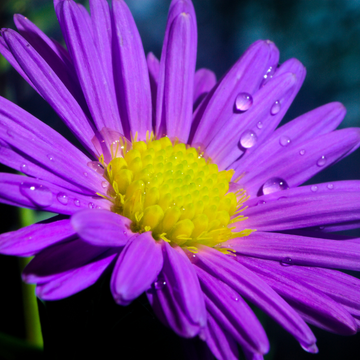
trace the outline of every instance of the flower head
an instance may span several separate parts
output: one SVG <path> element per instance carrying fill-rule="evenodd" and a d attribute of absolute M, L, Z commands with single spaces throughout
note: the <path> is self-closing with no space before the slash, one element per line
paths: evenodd
<path fill-rule="evenodd" d="M 345 108 L 339 103 L 328 104 L 303 115 L 281 127 L 277 128 L 305 78 L 305 69 L 297 59 L 290 59 L 278 67 L 279 53 L 272 41 L 259 41 L 253 44 L 219 82 L 207 68 L 195 71 L 197 39 L 195 13 L 190 0 L 173 0 L 170 7 L 164 43 L 160 62 L 150 53 L 146 59 L 134 21 L 124 1 L 113 0 L 111 8 L 105 0 L 90 0 L 91 17 L 82 6 L 70 0 L 54 0 L 55 8 L 68 50 L 50 39 L 25 17 L 16 14 L 15 23 L 20 33 L 3 28 L 0 43 L 1 52 L 26 80 L 54 109 L 83 145 L 82 149 L 77 148 L 53 130 L 4 98 L 0 98 L 0 161 L 27 175 L 1 174 L 0 200 L 4 203 L 63 214 L 47 221 L 0 236 L 0 253 L 21 256 L 36 255 L 22 274 L 24 281 L 37 284 L 37 295 L 44 300 L 62 299 L 94 284 L 106 269 L 112 269 L 111 291 L 117 304 L 126 305 L 144 292 L 160 320 L 182 337 L 201 337 L 218 359 L 236 359 L 238 342 L 249 359 L 260 359 L 270 348 L 265 332 L 245 300 L 250 301 L 267 313 L 296 338 L 306 351 L 317 352 L 316 340 L 306 322 L 339 334 L 354 334 L 359 328 L 359 295 L 360 281 L 335 269 L 360 270 L 360 246 L 358 240 L 332 240 L 328 232 L 360 227 L 360 181 L 344 181 L 298 187 L 315 174 L 355 150 L 360 144 L 360 129 L 335 130 L 345 115 Z"/>

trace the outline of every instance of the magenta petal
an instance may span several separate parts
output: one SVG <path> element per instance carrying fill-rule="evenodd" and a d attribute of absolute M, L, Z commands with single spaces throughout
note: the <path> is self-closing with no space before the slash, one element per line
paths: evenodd
<path fill-rule="evenodd" d="M 300 185 L 325 168 L 344 156 L 349 154 L 358 148 L 360 144 L 360 129 L 356 128 L 349 128 L 331 132 L 299 144 L 294 146 L 283 147 L 283 150 L 274 156 L 269 157 L 259 166 L 252 166 L 251 171 L 245 168 L 239 171 L 247 171 L 239 182 L 248 191 L 249 195 L 253 196 L 257 194 L 263 184 L 269 179 L 275 177 L 285 180 L 290 187 L 294 187 Z"/>
<path fill-rule="evenodd" d="M 353 318 L 345 308 L 317 289 L 304 282 L 306 279 L 292 274 L 284 269 L 285 267 L 276 262 L 273 266 L 267 266 L 268 262 L 243 256 L 237 256 L 237 261 L 256 273 L 294 308 L 301 314 L 305 321 L 332 332 L 344 335 L 351 335 L 356 333 L 357 326 Z"/>
<path fill-rule="evenodd" d="M 340 123 L 343 119 L 346 113 L 344 106 L 340 103 L 335 102 L 322 106 L 302 115 L 280 127 L 270 136 L 266 140 L 263 144 L 250 154 L 247 153 L 231 167 L 235 170 L 234 179 L 242 174 L 251 172 L 255 168 L 270 161 L 275 155 L 279 155 L 288 148 L 302 144 L 311 139 L 334 130 Z M 305 149 L 300 149 L 298 155 L 303 156 L 305 153 Z"/>
<path fill-rule="evenodd" d="M 197 106 L 207 94 L 213 88 L 216 83 L 216 77 L 215 73 L 208 69 L 202 68 L 204 69 L 200 69 L 195 72 L 194 81 L 194 91 L 193 98 L 194 108 L 198 107 Z"/>
<path fill-rule="evenodd" d="M 133 237 L 127 243 L 121 253 L 117 261 L 112 274 L 110 285 L 113 296 L 116 302 L 121 305 L 127 305 L 133 300 L 139 296 L 145 291 L 149 289 L 151 285 L 155 280 L 162 268 L 163 260 L 161 245 L 154 240 L 150 231 Z"/>
<path fill-rule="evenodd" d="M 337 182 L 305 186 L 273 193 L 249 200 L 246 205 L 250 206 L 241 213 L 248 218 L 246 221 L 246 227 L 260 231 L 279 231 L 317 226 L 328 226 L 336 224 L 353 224 L 358 227 L 360 223 L 360 208 L 359 197 L 360 181 L 343 181 Z M 237 230 L 241 229 L 245 226 L 244 222 L 239 222 L 234 224 Z"/>
<path fill-rule="evenodd" d="M 18 230 L 5 233 L 0 235 L 0 253 L 8 255 L 25 256 L 32 256 L 41 250 L 55 243 L 72 237 L 75 233 L 70 224 L 70 219 L 65 219 L 56 221 L 34 224 Z"/>
<path fill-rule="evenodd" d="M 170 8 L 160 64 L 157 99 L 156 118 L 156 136 L 162 136 L 166 127 L 166 134 L 171 140 L 177 139 L 181 142 L 186 143 L 188 139 L 192 120 L 194 75 L 195 71 L 197 44 L 197 33 L 195 12 L 191 1 L 187 0 L 183 1 L 173 1 Z"/>
<path fill-rule="evenodd" d="M 87 209 L 89 208 L 94 209 L 98 207 L 105 209 L 109 209 L 110 205 L 109 201 L 96 196 L 86 196 L 60 187 L 49 182 L 18 175 L 2 173 L 0 179 L 0 202 L 16 206 L 31 208 L 31 209 L 44 210 L 60 214 L 70 215 L 77 212 L 83 208 Z"/>
<path fill-rule="evenodd" d="M 113 32 L 114 38 L 113 48 L 115 60 L 116 59 L 114 72 L 118 95 L 119 107 L 126 135 L 130 138 L 129 134 L 134 137 L 137 132 L 140 140 L 146 139 L 146 133 L 152 131 L 151 96 L 149 78 L 147 64 L 140 36 L 133 18 L 129 9 L 123 0 L 113 0 L 112 5 L 113 24 L 114 30 Z"/>
<path fill-rule="evenodd" d="M 48 282 L 37 285 L 36 290 L 36 294 L 40 299 L 47 300 L 59 300 L 72 295 L 94 284 L 110 264 L 116 255 L 117 254 L 113 254 L 91 263 L 66 272 L 60 275 L 54 279 Z"/>
<path fill-rule="evenodd" d="M 239 342 L 242 347 L 263 354 L 268 352 L 269 348 L 269 343 L 264 330 L 253 312 L 243 299 L 234 291 L 225 284 L 210 275 L 200 268 L 195 266 L 197 274 L 198 274 L 203 292 L 208 297 L 207 304 L 211 301 L 213 307 L 207 309 L 221 325 L 226 330 Z M 217 314 L 211 312 L 214 306 L 218 308 Z M 223 315 L 217 316 L 219 310 Z M 226 320 L 222 321 L 225 316 Z"/>
<path fill-rule="evenodd" d="M 210 142 L 206 149 L 206 155 L 210 157 L 221 169 L 225 169 L 241 156 L 245 151 L 250 150 L 259 142 L 265 140 L 266 130 L 271 131 L 281 119 L 280 112 L 273 116 L 271 110 L 277 100 L 287 108 L 291 102 L 291 95 L 296 87 L 297 79 L 293 73 L 286 73 L 275 78 L 253 95 L 253 105 L 244 113 L 234 113 L 223 125 L 221 130 Z M 263 129 L 258 129 L 257 124 L 263 121 Z"/>
<path fill-rule="evenodd" d="M 45 283 L 53 280 L 67 272 L 83 266 L 99 258 L 108 251 L 108 247 L 93 246 L 79 239 L 75 239 L 62 243 L 58 243 L 46 248 L 37 254 L 36 255 L 25 268 L 23 272 L 23 280 L 28 283 Z"/>
<path fill-rule="evenodd" d="M 209 93 L 208 97 L 204 103 L 205 109 L 196 114 L 194 120 L 195 124 L 199 123 L 197 129 L 193 129 L 195 134 L 192 140 L 192 144 L 207 147 L 209 143 L 221 130 L 223 126 L 233 114 L 234 110 L 234 105 L 236 98 L 239 93 L 246 93 L 254 97 L 264 79 L 263 77 L 267 72 L 270 67 L 276 67 L 278 62 L 279 52 L 273 43 L 259 40 L 250 46 L 242 56 L 219 82 L 217 87 L 214 92 Z"/>
<path fill-rule="evenodd" d="M 84 13 L 78 5 L 72 1 L 64 1 L 61 10 L 61 16 L 63 20 L 63 30 L 66 34 L 64 37 L 72 59 L 85 97 L 94 121 L 98 130 L 100 130 L 104 127 L 109 127 L 116 131 L 123 132 L 122 128 L 116 99 L 114 95 L 113 87 L 110 86 L 106 74 L 102 65 L 100 56 L 94 42 L 93 37 L 89 35 L 92 31 L 89 15 Z"/>
<path fill-rule="evenodd" d="M 238 252 L 244 255 L 279 261 L 292 264 L 353 270 L 360 271 L 360 265 L 359 261 L 360 253 L 360 243 L 348 240 L 342 240 L 344 241 L 313 238 L 294 235 L 262 232 L 257 231 L 248 236 L 230 241 L 231 242 L 225 243 Z"/>
<path fill-rule="evenodd" d="M 130 229 L 131 220 L 115 213 L 109 211 L 96 209 L 92 210 L 87 209 L 76 213 L 71 218 L 71 224 L 78 235 L 81 239 L 93 245 L 100 246 L 119 247 L 125 245 L 128 240 L 133 234 Z"/>
<path fill-rule="evenodd" d="M 203 246 L 199 246 L 199 252 L 194 259 L 195 264 L 233 288 L 237 292 L 259 307 L 276 321 L 286 330 L 291 334 L 304 346 L 311 346 L 317 341 L 310 329 L 293 308 L 289 305 L 273 290 L 261 279 L 255 274 L 237 262 L 229 256 L 227 256 L 214 249 Z"/>
<path fill-rule="evenodd" d="M 208 313 L 207 316 L 208 325 L 205 331 L 206 335 L 206 340 L 205 340 L 211 351 L 218 360 L 239 360 L 239 355 L 237 345 L 232 336 L 217 323 L 210 313 Z"/>
<path fill-rule="evenodd" d="M 55 110 L 74 134 L 75 134 L 85 147 L 92 151 L 92 145 L 90 140 L 94 135 L 91 120 L 89 120 L 83 110 L 74 98 L 70 92 L 51 68 L 29 43 L 13 30 L 7 28 L 2 34 L 13 55 L 21 67 L 30 79 L 41 95 Z"/>

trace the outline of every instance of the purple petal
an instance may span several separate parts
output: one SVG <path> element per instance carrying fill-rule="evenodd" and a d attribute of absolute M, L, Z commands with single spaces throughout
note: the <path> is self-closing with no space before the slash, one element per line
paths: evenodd
<path fill-rule="evenodd" d="M 345 155 L 347 155 L 357 149 L 360 144 L 360 129 L 356 128 L 347 128 L 325 134 L 297 145 L 285 147 L 282 151 L 275 155 L 267 157 L 261 165 L 238 171 L 248 171 L 241 179 L 239 183 L 247 190 L 249 195 L 253 196 L 257 194 L 263 184 L 268 180 L 275 177 L 285 180 L 290 187 L 295 187 L 304 182 Z"/>
<path fill-rule="evenodd" d="M 149 289 L 151 285 L 155 280 L 162 268 L 163 264 L 163 258 L 161 245 L 153 239 L 151 232 L 147 232 L 133 237 L 126 244 L 117 261 L 112 274 L 110 285 L 113 296 L 116 302 L 121 305 L 127 305 L 133 300 L 139 296 L 145 291 Z"/>
<path fill-rule="evenodd" d="M 254 273 L 235 261 L 231 256 L 227 256 L 214 249 L 203 246 L 199 246 L 199 252 L 192 262 L 228 285 L 241 295 L 249 300 L 268 314 L 299 341 L 301 345 L 309 347 L 314 344 L 316 340 L 310 329 L 293 308 L 287 304 L 284 300 L 261 279 Z"/>
<path fill-rule="evenodd" d="M 359 261 L 360 253 L 360 243 L 344 240 L 343 241 L 313 238 L 287 234 L 260 232 L 255 232 L 246 237 L 225 243 L 238 252 L 243 255 L 252 256 L 291 264 L 333 268 L 346 269 L 360 271 L 360 265 Z"/>
<path fill-rule="evenodd" d="M 109 209 L 110 202 L 97 196 L 88 196 L 77 193 L 42 180 L 25 177 L 20 175 L 1 173 L 0 182 L 0 202 L 11 205 L 39 210 L 44 210 L 60 214 L 70 215 L 80 210 L 89 208 L 93 209 L 98 208 Z"/>
<path fill-rule="evenodd" d="M 88 113 L 87 106 L 81 89 L 77 77 L 74 67 L 68 55 L 64 57 L 64 51 L 61 51 L 59 46 L 58 46 L 49 38 L 35 25 L 27 18 L 19 14 L 14 14 L 14 21 L 19 32 L 31 45 L 44 60 L 52 69 L 78 102 L 84 111 Z"/>
<path fill-rule="evenodd" d="M 97 191 L 102 193 L 101 183 L 103 179 L 100 175 L 86 165 L 91 160 L 55 131 L 43 123 L 9 101 L 0 97 L 0 119 L 3 125 L 0 131 L 0 137 L 6 144 L 7 152 L 11 157 L 7 159 L 1 150 L 0 157 L 4 158 L 4 162 L 29 175 L 38 175 L 38 168 L 44 168 L 40 172 L 42 177 L 59 185 L 83 192 L 95 194 Z"/>
<path fill-rule="evenodd" d="M 54 109 L 59 115 L 70 129 L 78 138 L 86 148 L 92 151 L 92 145 L 90 140 L 94 135 L 93 129 L 91 123 L 77 102 L 66 87 L 51 68 L 29 43 L 14 31 L 10 29 L 6 29 L 2 34 L 14 57 L 30 79 L 41 95 Z"/>
<path fill-rule="evenodd" d="M 49 222 L 34 224 L 18 230 L 5 233 L 0 235 L 0 253 L 8 255 L 25 256 L 32 256 L 41 250 L 55 243 L 72 237 L 75 233 L 70 224 L 70 220 L 67 219 Z"/>
<path fill-rule="evenodd" d="M 194 91 L 193 98 L 194 108 L 198 107 L 197 106 L 202 100 L 216 84 L 216 77 L 215 73 L 208 69 L 202 68 L 204 69 L 200 69 L 195 72 L 194 81 Z"/>
<path fill-rule="evenodd" d="M 208 274 L 199 267 L 195 266 L 196 271 L 199 277 L 203 292 L 212 303 L 212 309 L 208 308 L 208 310 L 220 324 L 223 328 L 229 332 L 241 346 L 249 350 L 263 354 L 268 352 L 269 348 L 269 343 L 264 330 L 255 315 L 245 301 L 235 292 L 225 284 Z M 221 317 L 211 311 L 214 306 L 222 313 Z M 226 320 L 222 321 L 225 316 Z"/>
<path fill-rule="evenodd" d="M 193 100 L 193 92 L 197 45 L 197 39 L 196 18 L 194 9 L 190 0 L 183 1 L 173 1 L 170 8 L 160 64 L 158 90 L 157 97 L 156 120 L 156 135 L 162 137 L 166 128 L 166 134 L 172 139 L 177 139 L 181 142 L 186 143 L 188 139 L 192 120 Z"/>
<path fill-rule="evenodd" d="M 117 87 L 120 112 L 124 127 L 126 129 L 125 133 L 130 139 L 129 132 L 133 137 L 137 132 L 140 140 L 145 140 L 147 131 L 152 132 L 151 97 L 149 75 L 145 56 L 140 36 L 133 18 L 129 9 L 123 0 L 113 0 L 113 6 L 112 10 L 114 31 L 114 44 L 113 48 L 116 68 L 115 69 L 115 80 Z"/>
<path fill-rule="evenodd" d="M 147 56 L 147 62 L 149 73 L 150 86 L 151 90 L 152 108 L 152 121 L 153 127 L 155 130 L 156 116 L 156 102 L 157 96 L 158 80 L 160 65 L 159 61 L 151 51 Z"/>
<path fill-rule="evenodd" d="M 236 343 L 231 335 L 225 330 L 221 328 L 209 312 L 207 316 L 208 325 L 206 329 L 206 342 L 209 347 L 211 351 L 218 360 L 235 360 L 239 359 L 239 355 Z"/>
<path fill-rule="evenodd" d="M 343 119 L 346 113 L 344 106 L 340 103 L 335 102 L 323 106 L 309 112 L 291 121 L 277 129 L 263 144 L 250 154 L 246 153 L 241 159 L 231 166 L 235 171 L 234 179 L 244 173 L 248 173 L 256 167 L 263 163 L 267 162 L 277 154 L 283 153 L 286 148 L 296 146 L 318 136 L 323 135 L 332 131 L 338 126 Z M 302 157 L 305 153 L 304 149 L 301 149 L 298 154 Z"/>
<path fill-rule="evenodd" d="M 242 256 L 237 256 L 237 261 L 256 273 L 294 308 L 298 311 L 307 322 L 332 332 L 344 335 L 351 335 L 356 333 L 357 327 L 353 317 L 342 306 L 320 291 L 306 283 L 303 278 L 283 269 L 286 268 L 278 263 L 268 266 L 268 262 L 263 261 Z"/>
<path fill-rule="evenodd" d="M 234 224 L 237 231 L 245 226 L 260 231 L 281 231 L 285 230 L 316 226 L 323 226 L 337 224 L 360 224 L 360 206 L 359 199 L 360 181 L 341 181 L 337 182 L 305 186 L 273 193 L 249 200 L 246 204 L 249 208 L 245 209 L 242 214 L 249 218 L 244 222 L 239 222 Z"/>
<path fill-rule="evenodd" d="M 76 213 L 71 217 L 71 225 L 81 239 L 93 245 L 98 246 L 119 247 L 124 246 L 133 234 L 130 228 L 131 220 L 115 213 L 105 210 L 91 210 L 87 209 Z"/>
<path fill-rule="evenodd" d="M 203 103 L 207 104 L 206 109 L 198 112 L 194 119 L 195 124 L 199 123 L 192 141 L 192 146 L 199 145 L 206 147 L 213 138 L 219 133 L 223 126 L 233 114 L 235 99 L 239 93 L 247 93 L 254 97 L 264 79 L 264 75 L 270 67 L 276 67 L 278 62 L 279 52 L 272 42 L 264 41 L 258 41 L 251 45 L 241 58 L 232 67 L 219 83 L 216 89 L 208 95 L 209 99 Z"/>
<path fill-rule="evenodd" d="M 19 64 L 14 57 L 9 49 L 9 48 L 4 39 L 1 35 L 0 37 L 0 52 L 11 65 L 24 79 L 30 86 L 32 86 L 35 91 L 38 91 L 35 86 L 20 66 Z"/>
<path fill-rule="evenodd" d="M 264 360 L 264 358 L 261 354 L 255 353 L 250 352 L 245 349 L 243 349 L 246 360 Z"/>
<path fill-rule="evenodd" d="M 99 131 L 104 127 L 108 127 L 119 132 L 123 132 L 119 115 L 119 111 L 114 93 L 114 86 L 109 85 L 109 80 L 102 64 L 98 49 L 95 45 L 93 37 L 88 35 L 92 33 L 88 17 L 74 1 L 64 1 L 60 11 L 63 22 L 63 29 L 66 33 L 65 40 L 72 59 L 85 97 L 96 126 Z"/>
<path fill-rule="evenodd" d="M 93 246 L 79 239 L 75 239 L 64 243 L 58 243 L 46 248 L 37 254 L 24 269 L 23 276 L 23 280 L 28 283 L 45 283 L 53 280 L 67 272 L 83 266 L 95 260 L 107 251 L 108 247 Z"/>
<path fill-rule="evenodd" d="M 66 272 L 48 282 L 37 285 L 36 290 L 36 294 L 40 299 L 47 300 L 59 300 L 74 294 L 94 284 L 110 264 L 116 255 L 117 254 L 113 254 L 91 263 Z"/>
<path fill-rule="evenodd" d="M 202 328 L 206 326 L 206 312 L 204 300 L 196 274 L 191 264 L 181 249 L 177 247 L 173 248 L 163 241 L 163 251 L 164 261 L 163 270 L 155 284 L 154 289 L 147 293 L 149 300 L 155 312 L 161 321 L 166 325 L 170 327 L 179 335 L 183 337 L 193 337 L 197 335 Z"/>

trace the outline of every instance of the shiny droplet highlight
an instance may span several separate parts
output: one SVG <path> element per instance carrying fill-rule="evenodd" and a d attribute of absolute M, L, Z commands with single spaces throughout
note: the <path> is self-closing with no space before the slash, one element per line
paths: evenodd
<path fill-rule="evenodd" d="M 244 93 L 239 93 L 235 101 L 235 109 L 240 112 L 244 112 L 248 110 L 252 105 L 253 103 L 253 99 L 251 95 L 247 93 L 243 92 Z"/>
<path fill-rule="evenodd" d="M 61 192 L 57 194 L 57 199 L 61 204 L 66 205 L 68 204 L 69 199 L 67 195 L 65 193 Z"/>
<path fill-rule="evenodd" d="M 250 130 L 247 130 L 241 135 L 240 142 L 241 147 L 247 149 L 253 147 L 257 141 L 257 136 L 254 132 Z"/>
<path fill-rule="evenodd" d="M 281 136 L 279 140 L 280 145 L 284 147 L 288 146 L 290 144 L 291 140 L 288 136 Z"/>
<path fill-rule="evenodd" d="M 41 207 L 46 207 L 51 205 L 53 201 L 53 195 L 49 188 L 45 186 L 37 184 L 29 183 L 25 182 L 20 184 L 20 190 L 21 194 L 28 198 L 30 201 L 37 205 Z"/>
<path fill-rule="evenodd" d="M 275 177 L 271 178 L 265 182 L 262 188 L 262 193 L 265 195 L 273 193 L 279 191 L 285 190 L 289 188 L 289 187 L 287 183 L 284 179 L 278 177 Z"/>
<path fill-rule="evenodd" d="M 271 115 L 275 115 L 278 114 L 281 109 L 281 105 L 279 101 L 275 101 L 275 102 L 272 106 L 270 110 Z"/>
<path fill-rule="evenodd" d="M 326 157 L 324 155 L 319 158 L 321 159 L 318 159 L 317 164 L 316 162 L 317 166 L 321 167 L 325 165 L 327 161 Z"/>

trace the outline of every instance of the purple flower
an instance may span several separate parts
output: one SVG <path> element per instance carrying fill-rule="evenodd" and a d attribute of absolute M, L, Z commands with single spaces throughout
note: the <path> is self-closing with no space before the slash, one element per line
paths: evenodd
<path fill-rule="evenodd" d="M 256 41 L 219 82 L 207 68 L 195 71 L 197 38 L 195 13 L 190 0 L 173 0 L 170 7 L 162 54 L 160 62 L 151 53 L 146 57 L 133 19 L 124 1 L 113 0 L 111 9 L 105 0 L 90 0 L 91 18 L 83 6 L 71 1 L 55 0 L 55 8 L 68 50 L 49 38 L 25 17 L 15 14 L 15 23 L 20 33 L 4 28 L 0 40 L 0 51 L 33 88 L 50 104 L 83 145 L 82 149 L 77 148 L 52 129 L 4 98 L 0 98 L 0 161 L 26 175 L 1 174 L 0 199 L 3 203 L 62 214 L 46 221 L 0 236 L 0 253 L 35 257 L 24 271 L 23 280 L 37 284 L 36 295 L 45 300 L 62 299 L 93 285 L 106 269 L 112 268 L 111 291 L 117 304 L 126 305 L 144 292 L 160 320 L 182 337 L 201 337 L 218 359 L 238 359 L 236 342 L 241 345 L 248 359 L 259 359 L 270 349 L 267 337 L 260 323 L 243 298 L 261 308 L 297 339 L 306 351 L 317 352 L 316 340 L 306 322 L 342 335 L 355 334 L 360 326 L 360 280 L 334 269 L 360 270 L 360 244 L 358 239 L 342 240 L 330 232 L 360 227 L 360 181 L 342 181 L 298 187 L 318 172 L 354 151 L 360 145 L 360 130 L 356 128 L 335 130 L 345 116 L 345 109 L 340 103 L 330 103 L 303 115 L 281 127 L 277 127 L 300 88 L 305 76 L 305 69 L 297 59 L 290 59 L 278 67 L 279 51 L 271 41 Z"/>

